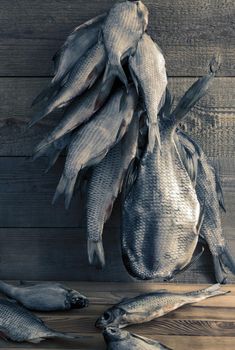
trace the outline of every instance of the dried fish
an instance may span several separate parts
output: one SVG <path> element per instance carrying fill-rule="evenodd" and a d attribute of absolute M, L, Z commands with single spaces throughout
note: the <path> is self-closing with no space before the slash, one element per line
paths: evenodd
<path fill-rule="evenodd" d="M 77 176 L 81 169 L 85 167 L 97 164 L 104 158 L 107 153 L 124 135 L 132 119 L 137 101 L 137 96 L 133 85 L 130 89 L 128 94 L 121 88 L 116 91 L 110 98 L 107 103 L 90 122 L 81 127 L 74 136 L 68 150 L 64 171 L 54 197 L 54 202 L 63 192 L 65 195 L 65 204 L 68 208 L 73 192 L 73 190 Z"/>
<path fill-rule="evenodd" d="M 207 76 L 200 79 L 190 88 L 179 102 L 174 111 L 167 117 L 164 113 L 160 121 L 161 149 L 156 145 L 153 154 L 146 152 L 140 163 L 137 179 L 129 191 L 124 201 L 123 211 L 122 246 L 123 261 L 129 273 L 135 277 L 142 279 L 151 279 L 159 277 L 166 279 L 170 279 L 191 265 L 191 260 L 198 241 L 199 233 L 203 217 L 203 207 L 201 210 L 193 184 L 186 170 L 174 140 L 175 129 L 180 120 L 185 117 L 188 111 L 206 91 L 214 76 L 214 72 L 210 72 Z M 166 109 L 168 102 L 166 98 Z"/>
<path fill-rule="evenodd" d="M 27 308 L 31 310 L 40 311 L 49 311 L 68 310 L 74 308 L 82 308 L 88 306 L 88 299 L 84 296 L 75 290 L 69 289 L 60 284 L 56 283 L 45 283 L 32 285 L 28 285 L 14 286 L 6 283 L 0 280 L 0 291 L 5 294 L 9 297 L 14 299 Z"/>
<path fill-rule="evenodd" d="M 137 49 L 134 55 L 130 57 L 129 62 L 130 70 L 138 92 L 139 88 L 142 92 L 144 98 L 146 110 L 148 116 L 149 126 L 149 143 L 148 148 L 152 153 L 156 138 L 159 145 L 160 145 L 160 139 L 158 121 L 156 117 L 161 108 L 164 101 L 164 96 L 167 83 L 167 79 L 165 65 L 165 61 L 162 53 L 156 43 L 154 43 L 149 35 L 144 34 L 138 43 Z"/>
<path fill-rule="evenodd" d="M 92 264 L 102 268 L 105 264 L 105 259 L 102 241 L 103 226 L 111 214 L 114 203 L 122 187 L 123 181 L 129 165 L 136 155 L 139 130 L 139 115 L 134 115 L 128 131 L 122 140 L 115 146 L 111 149 L 105 157 L 93 170 L 91 177 L 88 182 L 87 191 L 87 224 L 88 246 L 88 255 L 90 264 Z"/>
<path fill-rule="evenodd" d="M 64 333 L 55 331 L 46 326 L 42 320 L 38 317 L 33 314 L 23 307 L 18 305 L 16 302 L 2 299 L 0 301 L 0 314 L 1 312 L 0 326 L 1 332 L 5 338 L 17 342 L 22 342 L 39 343 L 46 339 L 53 338 L 57 338 L 71 340 L 79 338 L 79 337 Z"/>
<path fill-rule="evenodd" d="M 104 312 L 104 313 L 96 322 L 96 328 L 116 327 L 122 328 L 129 325 L 147 322 L 164 315 L 184 305 L 198 302 L 214 296 L 227 294 L 228 292 L 220 290 L 220 284 L 215 284 L 205 289 L 184 293 L 179 293 L 169 292 L 165 290 L 159 290 L 153 293 L 143 294 L 133 298 L 125 299 Z"/>
<path fill-rule="evenodd" d="M 122 330 L 118 328 L 112 327 L 108 327 L 103 331 L 103 335 L 106 343 L 107 345 L 107 350 L 127 350 L 125 349 L 132 350 L 132 349 L 139 350 L 149 350 L 153 349 L 164 350 L 171 350 L 171 349 L 162 344 L 155 340 L 149 339 L 145 337 L 137 335 L 137 334 L 130 333 L 125 330 Z"/>

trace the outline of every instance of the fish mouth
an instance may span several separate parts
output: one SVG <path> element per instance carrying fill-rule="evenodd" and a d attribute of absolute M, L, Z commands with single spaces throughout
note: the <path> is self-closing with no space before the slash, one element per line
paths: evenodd
<path fill-rule="evenodd" d="M 83 297 L 75 297 L 77 298 L 73 298 L 73 300 L 71 302 L 71 308 L 74 309 L 84 308 L 89 306 L 89 300 L 87 298 Z"/>
<path fill-rule="evenodd" d="M 104 332 L 108 332 L 107 331 L 108 326 L 103 324 L 102 318 L 101 320 L 99 317 L 95 323 L 95 327 L 104 331 Z"/>

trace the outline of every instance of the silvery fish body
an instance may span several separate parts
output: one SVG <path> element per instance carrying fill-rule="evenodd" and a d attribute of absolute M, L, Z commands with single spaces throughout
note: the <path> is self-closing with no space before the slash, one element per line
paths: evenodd
<path fill-rule="evenodd" d="M 195 188 L 190 176 L 186 168 L 181 154 L 178 149 L 175 137 L 177 124 L 186 116 L 188 112 L 206 92 L 215 74 L 215 68 L 211 63 L 209 74 L 197 80 L 187 91 L 178 103 L 175 109 L 171 113 L 172 102 L 167 89 L 165 103 L 161 111 L 159 120 L 161 143 L 161 149 L 155 144 L 153 154 L 146 151 L 140 163 L 136 180 L 132 185 L 124 199 L 123 209 L 122 246 L 123 261 L 129 273 L 135 277 L 142 279 L 153 279 L 158 277 L 166 279 L 170 279 L 190 266 L 192 257 L 198 241 L 200 228 L 203 217 L 203 208 L 200 207 Z"/>
<path fill-rule="evenodd" d="M 74 308 L 82 308 L 88 305 L 88 301 L 87 298 L 75 290 L 69 289 L 60 284 L 56 283 L 47 283 L 32 285 L 13 286 L 6 283 L 0 280 L 0 291 L 5 294 L 9 297 L 16 300 L 27 308 L 31 310 L 40 311 L 49 311 L 68 310 Z"/>
<path fill-rule="evenodd" d="M 30 125 L 31 126 L 43 118 L 54 110 L 65 106 L 72 100 L 76 97 L 80 95 L 93 85 L 97 79 L 101 74 L 105 66 L 106 60 L 106 54 L 103 43 L 99 42 L 94 46 L 90 49 L 87 52 L 73 67 L 63 79 L 59 83 L 54 93 L 44 105 L 40 111 L 32 118 Z"/>
<path fill-rule="evenodd" d="M 122 59 L 135 51 L 138 42 L 147 27 L 148 21 L 148 11 L 144 4 L 140 1 L 125 1 L 120 3 L 116 3 L 109 12 L 103 25 L 102 26 L 103 40 L 108 57 L 108 64 L 106 68 L 105 79 L 107 79 L 112 75 L 117 75 L 127 86 L 127 79 L 122 67 L 121 62 Z"/>
<path fill-rule="evenodd" d="M 111 214 L 114 203 L 122 187 L 123 181 L 129 165 L 136 155 L 139 130 L 139 119 L 137 115 L 135 115 L 126 134 L 120 142 L 110 150 L 103 160 L 95 167 L 88 182 L 87 191 L 87 227 L 88 249 L 89 262 L 99 267 L 103 267 L 105 263 L 104 251 L 102 241 L 102 236 L 104 224 Z"/>
<path fill-rule="evenodd" d="M 186 293 L 179 293 L 169 292 L 165 290 L 160 290 L 152 293 L 144 294 L 129 299 L 125 299 L 104 312 L 104 313 L 96 322 L 97 328 L 115 327 L 123 328 L 129 325 L 147 322 L 164 315 L 184 305 L 198 302 L 213 296 L 226 294 L 227 292 L 220 290 L 220 285 L 216 284 L 204 289 Z"/>
<path fill-rule="evenodd" d="M 54 83 L 61 79 L 74 65 L 90 48 L 98 42 L 98 38 L 101 26 L 107 14 L 103 14 L 94 18 L 75 28 L 73 32 L 69 35 L 63 45 L 53 58 L 55 67 L 55 75 L 52 81 Z"/>
<path fill-rule="evenodd" d="M 77 338 L 60 332 L 57 332 L 47 327 L 41 319 L 33 314 L 23 307 L 18 305 L 16 302 L 2 299 L 0 301 L 0 326 L 1 332 L 6 338 L 16 342 L 25 342 L 38 343 L 46 339 L 53 338 L 58 338 L 71 340 Z"/>
<path fill-rule="evenodd" d="M 225 240 L 222 228 L 220 210 L 220 206 L 225 211 L 223 194 L 219 178 L 215 170 L 211 165 L 205 154 L 192 138 L 180 131 L 178 134 L 179 139 L 183 146 L 187 149 L 187 142 L 189 142 L 195 149 L 197 160 L 196 192 L 201 206 L 204 206 L 204 218 L 201 227 L 200 234 L 208 245 L 213 258 L 216 281 L 222 283 L 226 283 L 226 267 L 233 273 L 235 273 L 235 261 L 230 252 Z M 191 170 L 190 161 L 192 160 L 188 159 L 189 167 Z"/>
<path fill-rule="evenodd" d="M 66 201 L 66 208 L 69 205 L 72 195 L 77 176 L 81 169 L 85 167 L 97 164 L 104 158 L 107 153 L 124 135 L 132 119 L 137 101 L 137 95 L 133 86 L 131 87 L 128 94 L 123 89 L 119 89 L 113 94 L 105 105 L 90 122 L 81 127 L 74 136 L 69 146 L 64 171 L 57 189 L 54 200 L 63 193 L 65 193 Z"/>
<path fill-rule="evenodd" d="M 129 193 L 125 199 L 123 206 L 122 247 L 122 254 L 125 265 L 129 273 L 134 276 L 141 279 L 153 279 L 158 277 L 167 279 L 172 277 L 176 273 L 184 268 L 190 262 L 198 241 L 198 232 L 197 227 L 199 220 L 200 208 L 196 193 L 189 176 L 184 166 L 174 143 L 171 132 L 163 123 L 160 127 L 161 145 L 161 150 L 156 143 L 153 153 L 146 153 L 142 160 L 138 170 L 137 178 Z"/>
<path fill-rule="evenodd" d="M 45 139 L 41 141 L 39 145 L 37 146 L 35 151 L 37 152 L 46 147 L 51 143 L 55 142 L 58 139 L 69 133 L 82 124 L 91 118 L 94 113 L 95 115 L 96 109 L 96 99 L 99 93 L 101 86 L 101 82 L 95 84 L 92 88 L 88 90 L 81 96 L 75 99 L 66 109 L 64 115 L 62 119 L 56 127 Z M 106 98 L 107 98 L 112 86 L 112 81 L 109 81 L 107 87 L 107 92 L 105 96 L 103 94 L 103 99 L 99 107 L 103 104 Z"/>
<path fill-rule="evenodd" d="M 150 339 L 140 336 L 136 334 L 130 333 L 125 330 L 120 330 L 122 329 L 116 328 L 111 327 L 106 329 L 105 329 L 103 333 L 104 338 L 107 345 L 107 350 L 155 350 L 153 349 L 162 350 L 169 350 L 171 349 L 167 347 L 155 340 Z"/>
<path fill-rule="evenodd" d="M 160 143 L 160 139 L 158 123 L 156 116 L 162 106 L 166 87 L 167 85 L 167 79 L 164 56 L 159 48 L 153 41 L 149 35 L 144 34 L 138 43 L 137 49 L 134 55 L 130 57 L 129 62 L 130 69 L 138 91 L 140 89 L 143 95 L 149 123 L 149 141 L 148 150 L 153 151 L 156 135 L 159 145 Z"/>

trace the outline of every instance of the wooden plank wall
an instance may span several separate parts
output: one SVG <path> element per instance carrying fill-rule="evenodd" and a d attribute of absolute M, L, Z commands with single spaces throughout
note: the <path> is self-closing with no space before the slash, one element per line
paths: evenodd
<path fill-rule="evenodd" d="M 101 0 L 33 0 L 0 0 L 0 7 L 0 175 L 0 278 L 9 279 L 47 279 L 125 281 L 131 281 L 122 264 L 119 245 L 120 205 L 116 204 L 114 212 L 106 227 L 104 236 L 108 264 L 102 273 L 87 265 L 84 219 L 85 204 L 79 193 L 75 194 L 70 211 L 64 211 L 62 202 L 52 208 L 51 200 L 63 166 L 62 158 L 49 174 L 44 175 L 46 160 L 42 159 L 32 163 L 30 159 L 34 146 L 56 122 L 58 115 L 50 116 L 32 129 L 27 130 L 27 124 L 33 112 L 30 108 L 31 100 L 47 83 L 51 74 L 51 58 L 71 30 L 86 20 L 107 10 L 115 1 Z M 222 67 L 214 83 L 207 96 L 203 98 L 188 118 L 184 128 L 198 140 L 221 174 L 225 193 L 227 213 L 223 218 L 224 233 L 235 256 L 235 159 L 234 150 L 235 112 L 234 71 L 235 63 L 234 16 L 235 8 L 233 0 L 149 0 L 145 2 L 150 11 L 150 22 L 149 31 L 163 49 L 166 59 L 170 88 L 177 99 L 197 77 L 203 75 L 213 54 L 220 53 L 222 57 Z M 178 280 L 184 282 L 213 282 L 211 257 L 206 253 L 200 261 L 187 272 L 181 275 Z M 230 275 L 230 282 L 235 282 L 235 278 Z"/>

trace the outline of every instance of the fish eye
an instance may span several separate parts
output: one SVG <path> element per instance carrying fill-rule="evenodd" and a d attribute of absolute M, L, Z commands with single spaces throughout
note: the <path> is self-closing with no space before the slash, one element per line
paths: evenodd
<path fill-rule="evenodd" d="M 107 312 L 104 312 L 103 317 L 105 321 L 109 320 L 110 316 L 111 315 Z"/>
<path fill-rule="evenodd" d="M 112 328 L 111 327 L 110 332 L 113 334 L 117 333 L 117 330 Z"/>

